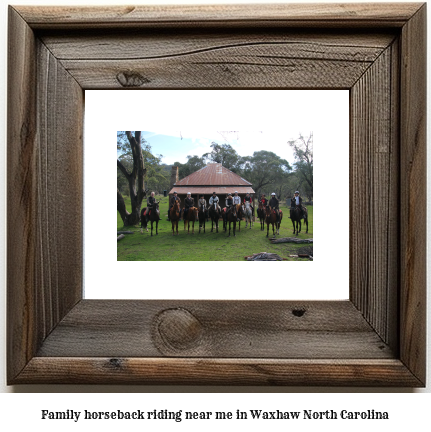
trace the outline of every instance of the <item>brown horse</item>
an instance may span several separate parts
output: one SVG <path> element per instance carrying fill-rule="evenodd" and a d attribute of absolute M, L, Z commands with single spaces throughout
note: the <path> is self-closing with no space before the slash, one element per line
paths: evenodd
<path fill-rule="evenodd" d="M 273 231 L 273 234 L 274 238 L 276 233 L 279 234 L 279 230 L 282 218 L 282 212 L 283 211 L 279 210 L 279 220 L 277 223 L 277 218 L 275 210 L 271 210 L 268 205 L 265 211 L 265 221 L 267 225 L 267 238 L 269 235 L 269 226 L 271 223 Z M 275 229 L 274 231 L 274 227 L 275 225 Z"/>
<path fill-rule="evenodd" d="M 308 211 L 306 207 L 302 207 L 304 208 L 304 213 L 305 214 L 301 215 L 301 210 L 298 205 L 296 207 L 290 210 L 290 217 L 292 221 L 293 227 L 293 234 L 294 234 L 298 235 L 301 231 L 301 219 L 303 218 L 306 225 L 306 233 L 308 233 Z M 299 225 L 299 229 L 298 231 L 298 227 Z"/>
<path fill-rule="evenodd" d="M 158 222 L 160 219 L 159 202 L 155 202 L 152 209 L 150 209 L 149 220 L 150 222 L 151 220 L 151 236 L 153 236 L 153 222 L 156 222 L 156 235 L 158 235 Z M 144 227 L 148 233 L 147 221 L 146 218 L 146 214 L 147 208 L 144 208 L 141 212 L 141 233 L 143 233 L 143 229 Z"/>
<path fill-rule="evenodd" d="M 203 226 L 203 231 L 205 234 L 205 226 L 207 210 L 205 206 L 199 206 L 198 216 L 199 222 L 199 235 L 201 231 L 201 229 Z"/>
<path fill-rule="evenodd" d="M 227 224 L 229 221 L 229 235 L 230 237 L 231 226 L 231 222 L 233 222 L 233 235 L 236 236 L 236 225 L 238 216 L 237 213 L 237 205 L 232 205 L 232 206 L 229 211 L 225 212 L 224 211 L 223 217 L 224 227 L 224 231 L 228 230 L 227 229 Z"/>
<path fill-rule="evenodd" d="M 209 215 L 211 219 L 212 225 L 211 232 L 213 232 L 214 225 L 215 223 L 216 229 L 217 234 L 218 232 L 218 226 L 219 220 L 221 213 L 221 208 L 216 204 L 214 204 L 210 206 L 209 211 Z"/>
<path fill-rule="evenodd" d="M 262 230 L 264 230 L 265 224 L 265 208 L 264 204 L 260 202 L 258 206 L 257 213 L 257 215 L 260 221 L 261 229 Z"/>
<path fill-rule="evenodd" d="M 170 210 L 169 215 L 170 220 L 172 224 L 172 232 L 174 236 L 175 234 L 175 227 L 177 235 L 179 235 L 178 230 L 178 221 L 179 223 L 181 209 L 180 208 L 180 201 L 176 200 L 173 206 Z"/>
<path fill-rule="evenodd" d="M 198 221 L 198 208 L 194 207 L 190 207 L 186 215 L 184 215 L 184 230 L 186 230 L 186 223 L 187 225 L 188 233 L 189 235 L 190 222 L 192 222 L 192 234 L 194 234 L 194 225 L 195 221 Z"/>

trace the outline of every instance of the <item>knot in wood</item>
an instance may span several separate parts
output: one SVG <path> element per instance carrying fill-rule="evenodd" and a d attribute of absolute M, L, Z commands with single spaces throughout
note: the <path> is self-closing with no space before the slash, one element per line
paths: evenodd
<path fill-rule="evenodd" d="M 179 308 L 175 309 L 168 309 L 161 312 L 156 319 L 156 330 L 164 343 L 170 348 L 177 350 L 183 350 L 192 348 L 199 344 L 203 331 L 201 323 L 186 309 Z"/>
<path fill-rule="evenodd" d="M 118 82 L 124 87 L 138 87 L 142 86 L 142 85 L 150 82 L 150 80 L 144 77 L 144 76 L 137 72 L 131 71 L 124 71 L 126 72 L 122 72 L 118 73 L 116 77 Z"/>
<path fill-rule="evenodd" d="M 304 309 L 293 309 L 292 312 L 293 315 L 297 317 L 301 317 L 305 314 L 306 310 Z"/>

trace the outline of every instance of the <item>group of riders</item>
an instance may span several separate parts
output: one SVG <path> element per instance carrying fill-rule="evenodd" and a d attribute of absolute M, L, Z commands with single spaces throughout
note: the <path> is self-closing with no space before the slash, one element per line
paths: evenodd
<path fill-rule="evenodd" d="M 225 208 L 221 209 L 219 204 L 220 200 L 214 191 L 209 200 L 209 205 L 211 208 L 214 204 L 221 214 L 222 211 L 227 215 L 235 205 L 241 204 L 241 199 L 236 190 L 233 195 L 230 192 L 225 200 Z M 263 193 L 258 201 L 262 206 L 264 208 L 268 208 L 276 213 L 277 222 L 280 222 L 279 205 L 279 201 L 273 192 L 269 201 Z M 299 193 L 299 191 L 295 191 L 294 197 L 291 200 L 291 205 L 290 210 L 299 209 L 302 219 L 306 211 L 302 204 L 302 198 Z M 186 218 L 188 210 L 194 206 L 194 198 L 191 197 L 191 193 L 189 191 L 184 201 L 184 219 Z M 151 194 L 147 200 L 147 207 L 146 218 L 148 222 L 150 212 L 156 202 L 153 191 Z M 204 210 L 206 218 L 208 216 L 208 208 L 203 194 L 201 194 L 198 201 L 198 207 Z M 177 201 L 181 202 L 175 190 L 172 197 L 171 196 L 168 217 L 170 221 L 170 211 Z M 243 201 L 244 204 L 248 202 L 254 215 L 254 210 L 251 196 L 248 192 Z M 180 219 L 181 217 L 181 210 L 180 212 Z"/>

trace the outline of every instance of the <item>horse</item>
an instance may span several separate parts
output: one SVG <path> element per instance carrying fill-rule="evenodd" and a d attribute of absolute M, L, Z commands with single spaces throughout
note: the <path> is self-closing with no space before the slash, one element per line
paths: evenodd
<path fill-rule="evenodd" d="M 159 202 L 155 202 L 152 209 L 150 209 L 149 219 L 151 222 L 151 236 L 153 236 L 153 222 L 156 222 L 156 235 L 158 235 L 158 222 L 160 219 Z M 147 208 L 144 208 L 141 212 L 141 234 L 143 233 L 143 229 L 144 227 L 148 233 L 148 230 L 146 218 L 146 212 Z"/>
<path fill-rule="evenodd" d="M 245 206 L 244 215 L 246 223 L 246 225 L 245 227 L 247 228 L 248 221 L 250 224 L 250 230 L 252 227 L 252 208 L 250 203 L 249 202 L 245 202 Z"/>
<path fill-rule="evenodd" d="M 184 230 L 186 230 L 186 223 L 187 225 L 188 233 L 189 235 L 190 222 L 192 222 L 192 234 L 194 234 L 194 225 L 195 221 L 198 221 L 198 208 L 196 207 L 190 207 L 188 210 L 187 214 L 184 214 Z"/>
<path fill-rule="evenodd" d="M 240 219 L 236 222 L 238 222 L 238 231 L 240 231 L 240 223 L 242 219 L 244 216 L 244 212 L 243 205 L 241 204 L 237 204 L 233 206 L 236 206 L 237 215 L 237 219 Z"/>
<path fill-rule="evenodd" d="M 235 231 L 236 233 L 236 225 L 238 216 L 237 213 L 237 206 L 239 205 L 232 205 L 229 211 L 225 212 L 224 213 L 223 217 L 224 225 L 224 231 L 228 230 L 227 229 L 227 222 L 229 222 L 229 235 L 230 237 L 231 226 L 231 222 L 233 222 L 233 235 L 236 236 Z"/>
<path fill-rule="evenodd" d="M 302 207 L 304 208 L 304 213 L 302 217 L 301 214 L 301 210 L 298 205 L 296 207 L 290 210 L 290 217 L 292 221 L 293 227 L 293 234 L 294 234 L 298 235 L 301 231 L 301 219 L 303 218 L 306 225 L 306 233 L 308 233 L 308 211 L 306 207 Z M 299 226 L 299 231 L 298 228 L 298 224 Z M 295 225 L 296 222 L 296 227 Z"/>
<path fill-rule="evenodd" d="M 176 229 L 177 235 L 179 235 L 178 230 L 178 223 L 180 219 L 180 215 L 181 211 L 180 206 L 180 201 L 176 200 L 173 206 L 170 210 L 169 213 L 169 217 L 172 224 L 172 232 L 174 236 L 175 234 L 175 227 Z"/>
<path fill-rule="evenodd" d="M 267 238 L 269 235 L 269 226 L 271 223 L 273 231 L 273 235 L 275 238 L 275 234 L 279 234 L 279 230 L 282 218 L 282 212 L 283 211 L 279 210 L 279 222 L 277 222 L 277 217 L 275 211 L 276 210 L 272 210 L 267 206 L 265 212 L 265 222 L 267 225 Z M 274 228 L 274 224 L 275 226 L 275 231 Z"/>
<path fill-rule="evenodd" d="M 262 230 L 264 230 L 265 226 L 265 208 L 264 204 L 260 202 L 258 206 L 257 213 L 257 215 L 260 221 L 261 229 Z"/>
<path fill-rule="evenodd" d="M 215 223 L 216 229 L 217 234 L 218 232 L 218 228 L 219 220 L 221 213 L 221 208 L 215 203 L 211 205 L 209 209 L 209 215 L 211 219 L 212 225 L 211 232 L 213 232 L 214 225 Z"/>
<path fill-rule="evenodd" d="M 202 226 L 204 234 L 205 232 L 206 213 L 206 207 L 202 205 L 203 206 L 199 205 L 198 217 L 199 221 L 199 235 L 201 231 Z"/>

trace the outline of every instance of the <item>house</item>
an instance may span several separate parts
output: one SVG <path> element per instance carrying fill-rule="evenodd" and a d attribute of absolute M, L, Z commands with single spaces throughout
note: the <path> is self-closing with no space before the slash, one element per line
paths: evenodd
<path fill-rule="evenodd" d="M 255 192 L 252 188 L 252 184 L 248 181 L 224 167 L 219 163 L 208 163 L 205 167 L 176 182 L 169 192 L 169 197 L 172 197 L 174 191 L 176 191 L 181 200 L 181 207 L 184 207 L 184 201 L 189 191 L 194 199 L 196 205 L 200 195 L 203 194 L 207 202 L 214 191 L 219 198 L 221 207 L 224 207 L 228 193 L 232 193 L 232 196 L 236 190 L 242 202 L 247 192 L 251 195 L 254 203 L 254 196 Z"/>

